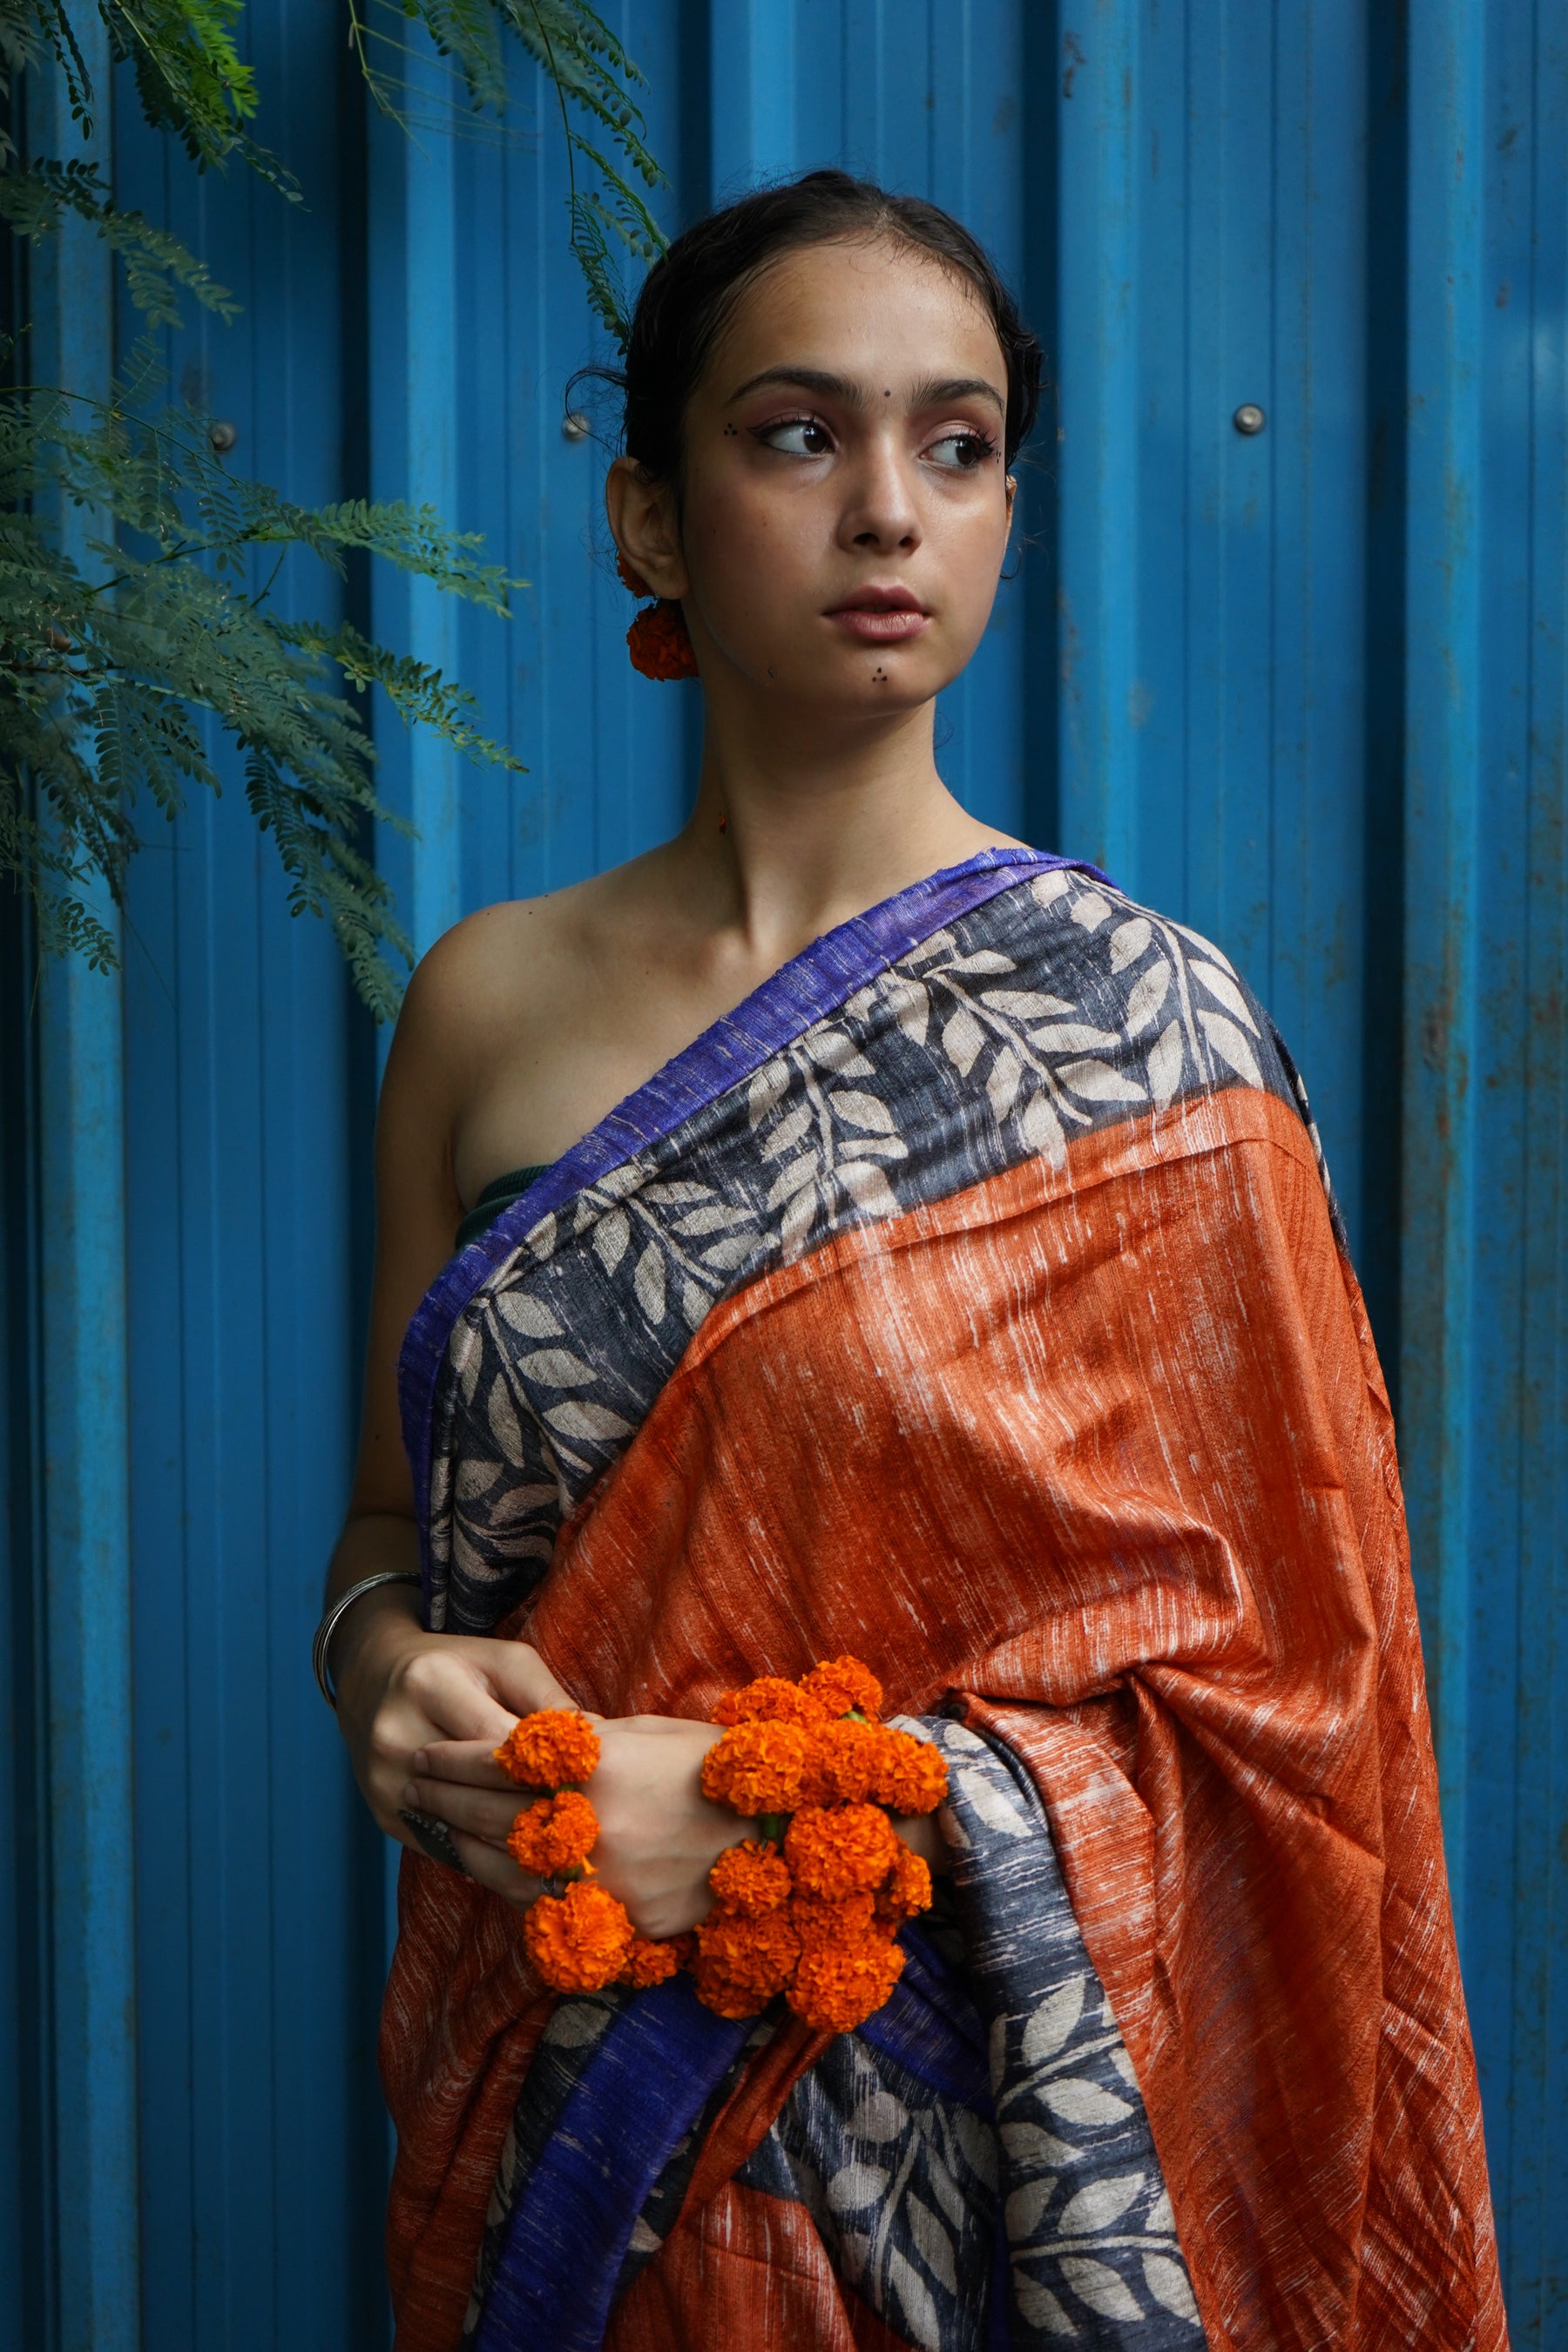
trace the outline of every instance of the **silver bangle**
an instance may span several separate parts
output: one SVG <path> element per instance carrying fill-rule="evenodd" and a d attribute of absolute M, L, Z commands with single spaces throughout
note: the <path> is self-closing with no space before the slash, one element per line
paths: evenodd
<path fill-rule="evenodd" d="M 374 1589 L 395 1583 L 423 1585 L 420 1573 L 409 1570 L 387 1570 L 370 1575 L 354 1583 L 328 1608 L 317 1628 L 312 1647 L 312 1666 L 319 1688 L 328 1704 L 336 1711 L 337 1697 L 329 1675 L 329 1654 L 331 1640 L 341 1619 L 354 1602 Z"/>

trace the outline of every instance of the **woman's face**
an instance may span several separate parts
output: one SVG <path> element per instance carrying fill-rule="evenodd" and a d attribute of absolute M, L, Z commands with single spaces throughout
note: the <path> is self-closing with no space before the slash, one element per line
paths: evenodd
<path fill-rule="evenodd" d="M 999 339 L 979 298 L 962 278 L 902 243 L 883 240 L 818 245 L 779 257 L 747 292 L 716 345 L 687 409 L 679 533 L 680 593 L 706 684 L 715 685 L 727 668 L 763 691 L 852 714 L 911 708 L 931 698 L 969 662 L 988 621 L 1007 539 L 1011 498 L 1002 455 L 1007 382 Z"/>

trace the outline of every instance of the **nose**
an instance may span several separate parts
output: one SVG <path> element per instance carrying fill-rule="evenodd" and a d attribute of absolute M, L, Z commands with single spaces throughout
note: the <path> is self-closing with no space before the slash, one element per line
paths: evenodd
<path fill-rule="evenodd" d="M 920 545 L 922 536 L 912 465 L 896 435 L 889 431 L 868 435 L 858 464 L 845 475 L 847 495 L 839 529 L 840 544 L 875 553 L 908 552 Z"/>

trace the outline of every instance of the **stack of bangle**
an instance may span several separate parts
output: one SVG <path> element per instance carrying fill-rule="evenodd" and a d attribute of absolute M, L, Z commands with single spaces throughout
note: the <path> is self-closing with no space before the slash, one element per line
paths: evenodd
<path fill-rule="evenodd" d="M 422 1579 L 418 1572 L 410 1570 L 385 1570 L 365 1577 L 350 1587 L 326 1610 L 316 1631 L 312 1647 L 312 1664 L 317 1683 L 326 1702 L 336 1711 L 336 1693 L 330 1677 L 330 1643 L 340 1621 L 354 1602 L 377 1587 L 396 1583 L 421 1585 Z"/>

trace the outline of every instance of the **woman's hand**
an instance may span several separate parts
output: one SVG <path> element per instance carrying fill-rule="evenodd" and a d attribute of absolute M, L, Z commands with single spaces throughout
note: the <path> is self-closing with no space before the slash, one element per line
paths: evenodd
<path fill-rule="evenodd" d="M 756 1832 L 756 1825 L 702 1796 L 700 1780 L 702 1759 L 722 1735 L 718 1726 L 650 1716 L 615 1719 L 593 1718 L 602 1744 L 600 1763 L 584 1786 L 601 1824 L 592 1859 L 599 1882 L 626 1906 L 638 1932 L 652 1937 L 671 1937 L 695 1925 L 711 1906 L 706 1874 L 721 1851 Z M 535 1799 L 508 1780 L 490 1753 L 511 1728 L 510 1718 L 492 1736 L 428 1740 L 415 1760 L 415 1775 L 400 1790 L 398 1802 L 447 1822 L 470 1874 L 508 1900 L 523 1908 L 539 1895 L 539 1882 L 522 1874 L 504 1846 L 516 1815 Z M 573 1705 L 563 1695 L 534 1705 Z"/>
<path fill-rule="evenodd" d="M 375 1611 L 374 1594 L 357 1606 L 365 1615 L 337 1666 L 338 1716 L 358 1783 L 378 1824 L 390 1838 L 417 1845 L 400 1817 L 416 1754 L 437 1742 L 479 1743 L 484 1754 L 506 1738 L 519 1715 L 542 1708 L 574 1705 L 530 1644 L 426 1633 L 405 1607 L 391 1601 Z"/>

